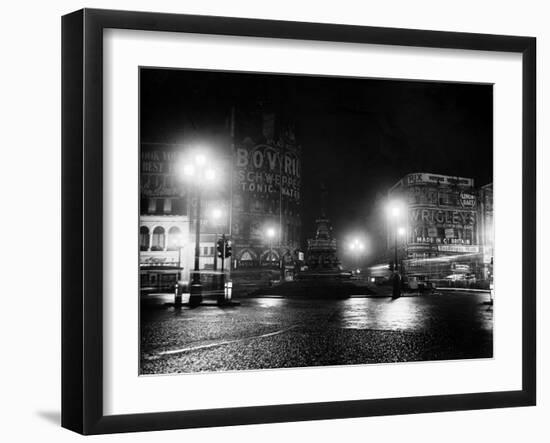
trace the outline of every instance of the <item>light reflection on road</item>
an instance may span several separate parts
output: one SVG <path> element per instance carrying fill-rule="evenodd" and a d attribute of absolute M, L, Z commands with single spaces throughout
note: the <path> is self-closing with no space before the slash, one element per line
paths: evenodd
<path fill-rule="evenodd" d="M 261 298 L 257 300 L 258 302 L 259 307 L 264 308 L 268 308 L 281 307 L 283 303 L 284 299 L 277 297 L 267 297 L 265 298 Z"/>
<path fill-rule="evenodd" d="M 481 329 L 491 331 L 493 326 L 493 315 L 492 308 L 483 304 L 486 298 L 485 294 L 448 294 L 424 296 L 402 297 L 397 299 L 385 298 L 368 298 L 360 297 L 341 300 L 313 300 L 305 298 L 280 298 L 274 297 L 243 300 L 242 307 L 255 307 L 278 310 L 280 312 L 298 312 L 305 309 L 311 310 L 313 315 L 330 314 L 330 320 L 331 326 L 346 329 L 363 329 L 417 331 L 422 331 L 453 327 Z"/>
<path fill-rule="evenodd" d="M 451 295 L 437 296 L 403 297 L 397 299 L 385 298 L 381 299 L 371 298 L 355 298 L 344 301 L 339 317 L 342 328 L 397 330 L 419 331 L 436 330 L 440 328 L 451 328 L 458 325 L 462 328 L 468 328 L 492 330 L 493 322 L 492 308 L 489 308 L 483 304 L 483 295 L 457 296 Z"/>

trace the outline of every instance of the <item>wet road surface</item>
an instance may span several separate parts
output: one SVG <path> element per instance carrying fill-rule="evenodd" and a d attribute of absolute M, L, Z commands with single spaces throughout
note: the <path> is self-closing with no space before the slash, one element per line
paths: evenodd
<path fill-rule="evenodd" d="M 398 298 L 353 298 L 342 300 L 316 300 L 304 298 L 255 298 L 239 300 L 240 306 L 221 308 L 210 306 L 202 306 L 195 309 L 181 308 L 141 309 L 141 374 L 254 369 L 353 364 L 492 357 L 493 309 L 484 303 L 488 298 L 487 294 L 455 292 L 457 293 Z"/>

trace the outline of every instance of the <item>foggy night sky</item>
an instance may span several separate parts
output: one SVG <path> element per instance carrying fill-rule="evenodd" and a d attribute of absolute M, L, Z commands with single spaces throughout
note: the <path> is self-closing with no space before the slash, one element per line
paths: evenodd
<path fill-rule="evenodd" d="M 283 112 L 288 119 L 294 122 L 297 142 L 302 146 L 302 200 L 303 238 L 312 236 L 314 220 L 319 214 L 318 188 L 323 181 L 328 189 L 328 214 L 332 221 L 336 238 L 352 230 L 365 230 L 366 217 L 371 214 L 377 193 L 384 193 L 404 175 L 414 172 L 427 172 L 475 178 L 476 187 L 492 182 L 493 170 L 493 111 L 493 91 L 490 85 L 278 75 L 252 74 L 156 69 L 142 69 L 140 75 L 140 118 L 142 142 L 179 143 L 184 139 L 208 139 L 227 132 L 228 115 L 232 105 L 256 102 Z"/>

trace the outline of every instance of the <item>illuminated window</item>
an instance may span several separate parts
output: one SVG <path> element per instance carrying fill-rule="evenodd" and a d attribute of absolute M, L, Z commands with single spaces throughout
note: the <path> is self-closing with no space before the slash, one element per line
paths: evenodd
<path fill-rule="evenodd" d="M 152 245 L 151 250 L 154 251 L 159 251 L 164 250 L 165 240 L 165 232 L 164 228 L 160 227 L 156 227 L 153 232 L 152 239 Z"/>
<path fill-rule="evenodd" d="M 168 232 L 168 244 L 167 249 L 170 250 L 176 250 L 181 247 L 182 247 L 182 237 L 180 229 L 177 227 L 171 227 Z"/>

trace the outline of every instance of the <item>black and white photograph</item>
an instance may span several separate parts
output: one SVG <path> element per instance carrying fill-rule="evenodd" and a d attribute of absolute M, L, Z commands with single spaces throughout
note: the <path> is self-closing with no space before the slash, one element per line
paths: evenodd
<path fill-rule="evenodd" d="M 139 334 L 140 338 L 139 375 L 147 375 L 477 359 L 493 358 L 493 310 L 499 299 L 493 288 L 494 244 L 493 197 L 493 84 L 194 70 L 143 66 L 139 68 L 139 239 Z"/>

